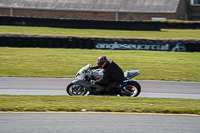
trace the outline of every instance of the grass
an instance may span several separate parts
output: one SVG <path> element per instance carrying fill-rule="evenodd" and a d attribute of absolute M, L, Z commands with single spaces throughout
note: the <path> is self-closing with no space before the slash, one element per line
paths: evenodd
<path fill-rule="evenodd" d="M 82 67 L 89 63 L 96 65 L 96 59 L 102 55 L 106 55 L 108 59 L 114 60 L 124 71 L 132 69 L 135 70 L 141 70 L 141 74 L 134 79 L 150 80 L 183 81 L 191 81 L 200 82 L 200 64 L 199 60 L 200 58 L 200 54 L 196 52 L 191 53 L 189 52 L 181 52 L 147 51 L 141 51 L 125 50 L 127 51 L 119 50 L 99 50 L 91 49 L 93 50 L 83 49 L 68 49 L 50 48 L 52 49 L 44 48 L 18 48 L 0 47 L 0 76 L 3 77 L 66 77 L 70 78 L 75 76 L 76 72 Z"/>
<path fill-rule="evenodd" d="M 40 35 L 53 36 L 68 36 L 91 37 L 96 37 L 115 38 L 143 38 L 148 39 L 146 38 L 155 39 L 187 39 L 185 40 L 191 39 L 200 40 L 200 30 L 188 30 L 168 29 L 163 29 L 160 31 L 135 31 L 115 30 L 106 30 L 86 29 L 78 29 L 60 28 L 56 28 L 38 27 L 34 27 L 16 26 L 0 26 L 0 34 L 11 34 L 30 35 L 37 35 L 42 36 Z"/>
<path fill-rule="evenodd" d="M 181 20 L 161 20 L 161 22 L 165 22 L 172 23 L 170 22 L 175 23 L 200 23 L 200 21 L 193 21 L 187 20 L 189 21 Z"/>
<path fill-rule="evenodd" d="M 199 64 L 200 54 L 198 53 L 189 53 L 181 52 L 183 53 L 148 51 L 136 51 L 130 50 L 122 51 L 118 50 L 110 51 L 112 50 L 107 50 L 65 49 L 57 49 L 35 48 L 12 48 L 0 47 L 0 76 L 10 76 L 33 77 L 74 77 L 75 73 L 83 66 L 88 63 L 93 63 L 91 64 L 96 65 L 96 60 L 99 56 L 104 55 L 118 63 L 122 68 L 125 71 L 129 69 L 137 69 L 141 70 L 141 74 L 136 79 L 153 80 L 164 80 L 187 81 L 193 81 L 200 82 L 200 62 Z M 184 39 L 200 39 L 200 30 L 176 30 L 162 29 L 162 31 L 134 31 L 112 30 L 79 29 L 52 28 L 42 27 L 9 26 L 0 26 L 0 34 L 24 34 L 42 36 L 40 35 L 59 36 L 80 36 L 84 37 L 89 36 L 97 37 L 136 38 L 145 38 L 162 39 L 166 38 L 175 39 L 179 38 Z"/>
<path fill-rule="evenodd" d="M 123 112 L 144 113 L 162 113 L 185 114 L 195 114 L 200 115 L 200 100 L 184 99 L 176 99 L 154 98 L 139 98 L 129 97 L 99 96 L 86 96 L 88 97 L 82 96 L 16 96 L 4 95 L 0 95 L 0 111 L 24 112 L 31 111 L 37 112 L 58 111 L 62 111 L 69 112 L 73 111 L 78 112 L 82 110 L 82 109 L 86 109 L 86 111 L 101 112 Z"/>

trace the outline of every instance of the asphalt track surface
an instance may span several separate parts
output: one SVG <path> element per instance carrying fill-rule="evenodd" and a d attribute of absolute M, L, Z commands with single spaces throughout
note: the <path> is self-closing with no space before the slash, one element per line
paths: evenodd
<path fill-rule="evenodd" d="M 66 90 L 65 90 L 67 85 L 73 80 L 75 79 L 71 78 L 47 78 L 17 77 L 0 77 L 0 94 L 19 95 L 67 95 Z M 139 80 L 137 81 L 141 84 L 142 90 L 142 91 L 139 97 L 145 97 L 166 98 L 176 98 L 195 99 L 200 99 L 200 82 L 187 82 L 167 81 L 159 81 L 143 80 Z"/>
<path fill-rule="evenodd" d="M 0 125 L 1 133 L 199 133 L 200 129 L 199 122 L 200 124 L 200 116 L 184 115 L 179 115 L 145 114 L 137 114 L 103 113 L 0 113 Z"/>

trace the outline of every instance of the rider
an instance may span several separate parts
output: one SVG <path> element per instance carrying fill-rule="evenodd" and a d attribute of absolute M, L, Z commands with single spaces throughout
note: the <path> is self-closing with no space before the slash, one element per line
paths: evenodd
<path fill-rule="evenodd" d="M 103 75 L 100 79 L 96 80 L 92 80 L 90 81 L 92 85 L 93 84 L 106 85 L 106 87 L 104 91 L 103 89 L 104 93 L 105 94 L 111 94 L 115 93 L 116 89 L 116 87 L 117 85 L 122 83 L 124 79 L 124 73 L 122 69 L 113 61 L 112 60 L 108 60 L 106 56 L 100 56 L 97 60 L 97 62 L 98 66 L 93 66 L 89 68 L 92 69 L 103 69 Z"/>

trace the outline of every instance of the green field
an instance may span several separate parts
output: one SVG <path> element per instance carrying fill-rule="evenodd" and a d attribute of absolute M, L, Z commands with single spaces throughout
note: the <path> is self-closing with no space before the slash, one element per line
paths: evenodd
<path fill-rule="evenodd" d="M 155 98 L 143 98 L 127 97 L 105 96 L 86 96 L 88 97 L 82 96 L 18 96 L 0 95 L 0 111 L 23 112 L 31 111 L 34 112 L 44 112 L 53 111 L 78 112 L 82 110 L 82 109 L 86 109 L 86 111 L 103 112 L 119 112 L 142 113 L 163 113 L 184 114 L 193 114 L 200 115 L 200 100 L 184 99 L 177 99 Z"/>
<path fill-rule="evenodd" d="M 0 34 L 11 34 L 30 35 L 35 35 L 39 36 L 43 35 L 50 36 L 70 36 L 89 37 L 96 37 L 115 38 L 142 38 L 149 39 L 147 38 L 154 39 L 187 39 L 185 40 L 191 39 L 200 40 L 200 30 L 189 30 L 167 29 L 163 29 L 160 31 L 135 31 L 115 30 L 105 30 L 85 29 L 78 29 L 60 28 L 56 28 L 38 27 L 34 27 L 16 26 L 0 26 Z"/>
<path fill-rule="evenodd" d="M 99 50 L 91 49 L 93 50 L 81 49 L 58 49 L 36 48 L 12 48 L 0 47 L 0 76 L 12 76 L 35 77 L 73 77 L 80 68 L 85 65 L 89 63 L 96 65 L 96 60 L 99 56 L 106 55 L 109 59 L 113 60 L 119 64 L 122 68 L 125 71 L 129 69 L 136 69 L 141 70 L 141 75 L 138 76 L 137 79 L 151 80 L 164 80 L 187 81 L 193 81 L 200 82 L 200 65 L 199 61 L 200 57 L 200 54 L 195 52 L 194 53 L 184 52 L 180 53 L 170 52 L 145 51 L 125 50 L 126 51 L 114 50 Z M 43 27 L 36 27 L 14 26 L 0 26 L 0 34 L 11 34 L 41 36 L 45 35 L 52 36 L 80 36 L 84 37 L 89 36 L 102 37 L 109 38 L 107 37 L 118 38 L 140 38 L 163 39 L 169 38 L 170 39 L 184 39 L 186 40 L 191 39 L 200 40 L 200 30 L 180 30 L 162 29 L 162 31 L 140 31 L 106 30 L 84 29 L 51 28 Z"/>
<path fill-rule="evenodd" d="M 0 76 L 3 77 L 11 77 L 9 76 L 16 77 L 74 77 L 77 71 L 82 67 L 89 63 L 96 65 L 96 60 L 99 56 L 104 55 L 109 59 L 114 60 L 124 71 L 132 69 L 135 70 L 140 70 L 141 74 L 134 79 L 149 80 L 184 81 L 191 81 L 200 82 L 200 54 L 196 52 L 191 53 L 189 52 L 167 52 L 151 51 L 117 50 L 99 50 L 91 49 L 93 50 L 83 49 L 68 49 L 50 48 L 52 49 L 44 48 L 18 48 L 0 47 Z"/>

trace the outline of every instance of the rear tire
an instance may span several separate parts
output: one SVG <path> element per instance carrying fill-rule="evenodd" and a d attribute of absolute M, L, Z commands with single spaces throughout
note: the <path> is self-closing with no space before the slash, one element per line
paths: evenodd
<path fill-rule="evenodd" d="M 67 86 L 66 90 L 69 95 L 77 96 L 84 95 L 88 92 L 87 89 L 82 86 L 78 86 L 72 83 L 71 83 Z"/>
<path fill-rule="evenodd" d="M 130 95 L 126 95 L 124 96 L 136 97 L 140 94 L 141 90 L 141 88 L 140 84 L 136 81 L 130 81 L 125 85 L 124 86 L 122 91 L 126 91 L 130 92 Z"/>

